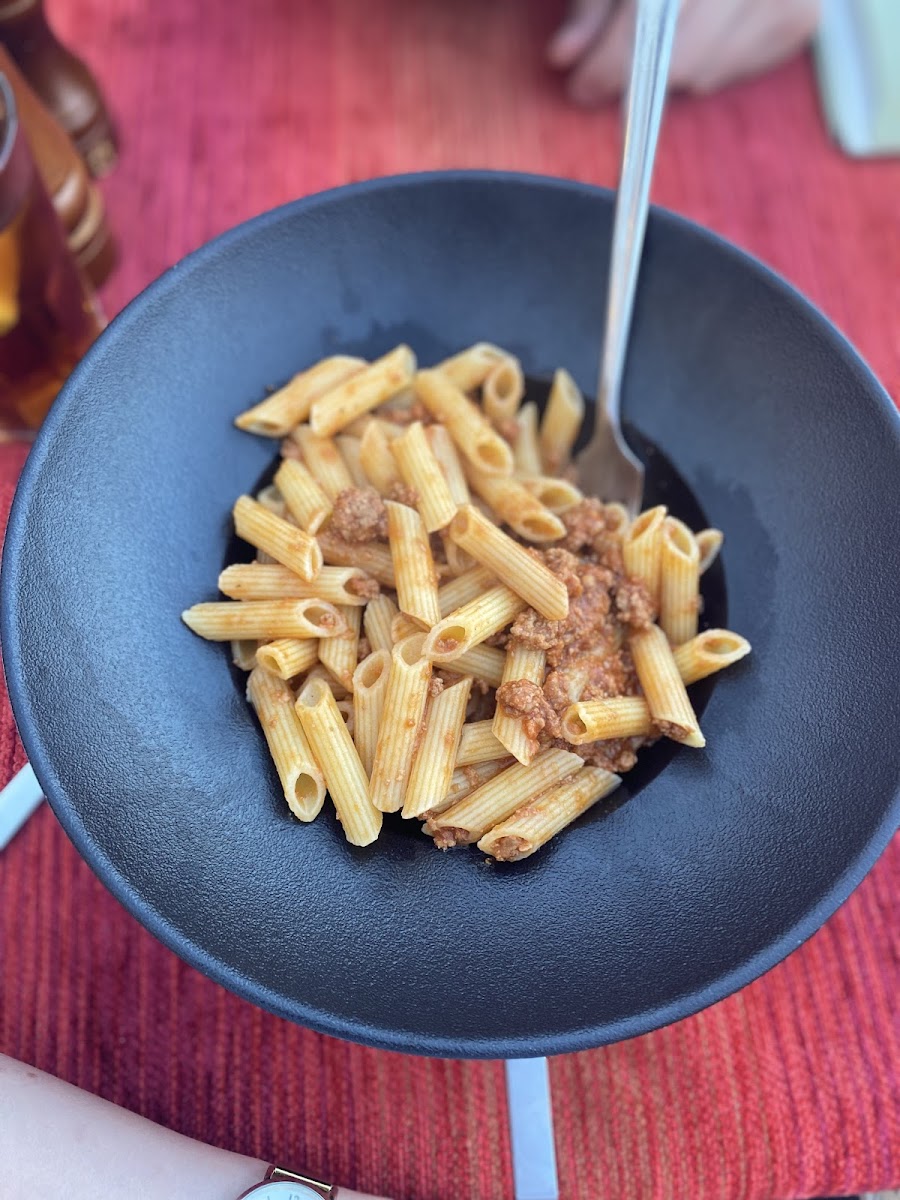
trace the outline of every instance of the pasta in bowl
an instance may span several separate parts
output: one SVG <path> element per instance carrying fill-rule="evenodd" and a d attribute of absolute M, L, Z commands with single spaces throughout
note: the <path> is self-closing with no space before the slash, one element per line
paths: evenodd
<path fill-rule="evenodd" d="M 315 819 L 329 793 L 348 842 L 364 847 L 378 840 L 385 812 L 419 820 L 441 850 L 472 843 L 497 861 L 525 859 L 618 786 L 642 746 L 662 737 L 699 750 L 706 744 L 686 687 L 747 655 L 750 643 L 730 630 L 699 630 L 701 572 L 713 562 L 723 540 L 716 528 L 694 532 L 659 504 L 630 519 L 623 507 L 582 495 L 571 455 L 584 417 L 584 402 L 570 374 L 557 370 L 543 414 L 525 396 L 524 373 L 515 355 L 481 342 L 426 370 L 404 344 L 374 362 L 336 355 L 299 372 L 286 385 L 236 418 L 238 429 L 283 441 L 273 484 L 235 501 L 235 533 L 256 550 L 256 562 L 228 565 L 218 579 L 225 601 L 196 604 L 181 615 L 195 634 L 231 644 L 234 666 L 249 672 L 247 696 L 258 716 L 290 810 L 301 822 Z"/>

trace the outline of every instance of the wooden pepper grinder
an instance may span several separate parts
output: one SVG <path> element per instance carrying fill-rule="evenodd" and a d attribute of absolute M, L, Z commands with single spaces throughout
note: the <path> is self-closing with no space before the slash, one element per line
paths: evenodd
<path fill-rule="evenodd" d="M 32 90 L 5 49 L 0 44 L 0 70 L 7 76 L 15 95 L 20 120 L 36 164 L 67 237 L 69 248 L 79 267 L 96 288 L 105 281 L 116 262 L 116 247 L 107 221 L 103 199 L 69 137 Z"/>
<path fill-rule="evenodd" d="M 114 166 L 118 156 L 118 141 L 116 131 L 95 78 L 87 66 L 60 42 L 50 27 L 45 14 L 43 0 L 0 0 L 0 43 L 4 44 L 35 92 L 70 137 L 94 177 L 102 177 Z"/>

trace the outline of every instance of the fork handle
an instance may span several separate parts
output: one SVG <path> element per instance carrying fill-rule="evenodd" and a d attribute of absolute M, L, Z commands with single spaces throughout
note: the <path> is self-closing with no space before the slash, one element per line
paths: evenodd
<path fill-rule="evenodd" d="M 616 201 L 612 238 L 606 324 L 597 395 L 613 427 L 619 427 L 620 390 L 648 212 L 649 192 L 666 88 L 679 4 L 679 0 L 638 0 L 634 50 L 628 95 L 622 171 Z"/>

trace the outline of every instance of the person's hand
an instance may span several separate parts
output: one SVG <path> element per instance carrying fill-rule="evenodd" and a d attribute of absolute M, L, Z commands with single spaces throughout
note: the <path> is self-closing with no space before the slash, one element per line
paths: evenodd
<path fill-rule="evenodd" d="M 820 0 L 682 0 L 671 65 L 670 88 L 706 93 L 739 78 L 764 71 L 792 55 L 809 39 L 818 21 Z M 569 71 L 568 90 L 571 99 L 582 105 L 597 105 L 622 92 L 628 78 L 635 17 L 636 0 L 572 0 L 569 15 L 547 46 L 548 61 L 556 68 Z"/>

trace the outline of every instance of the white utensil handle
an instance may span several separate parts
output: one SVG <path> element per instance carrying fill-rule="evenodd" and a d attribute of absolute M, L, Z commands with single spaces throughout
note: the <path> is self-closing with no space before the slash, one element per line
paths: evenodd
<path fill-rule="evenodd" d="M 42 789 L 29 763 L 20 770 L 0 793 L 0 850 L 6 846 L 43 800 Z"/>
<path fill-rule="evenodd" d="M 548 1066 L 546 1058 L 509 1060 L 505 1062 L 515 1196 L 515 1200 L 559 1200 L 559 1193 Z"/>

